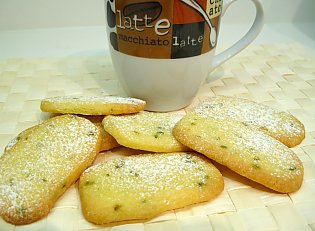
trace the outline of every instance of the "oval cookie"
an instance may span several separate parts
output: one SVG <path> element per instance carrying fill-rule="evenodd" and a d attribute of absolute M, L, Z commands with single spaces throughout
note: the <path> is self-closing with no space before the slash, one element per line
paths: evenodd
<path fill-rule="evenodd" d="M 87 167 L 91 165 L 98 151 L 100 144 L 100 137 L 99 130 L 89 120 L 73 115 L 56 116 L 48 120 L 23 132 L 9 145 L 0 159 L 0 215 L 7 221 L 14 224 L 27 224 L 38 220 L 47 215 L 56 201 L 65 191 L 73 183 L 78 179 L 80 175 Z"/>
<path fill-rule="evenodd" d="M 142 100 L 134 98 L 121 97 L 115 96 L 59 96 L 45 99 L 41 101 L 40 109 L 45 112 L 68 114 L 96 115 L 124 114 L 135 113 L 145 109 L 146 102 Z"/>
<path fill-rule="evenodd" d="M 169 152 L 186 151 L 189 149 L 176 140 L 172 134 L 172 130 L 175 124 L 182 118 L 182 114 L 168 113 L 163 113 L 147 112 L 143 111 L 135 114 L 116 116 L 106 116 L 102 122 L 105 130 L 115 138 L 118 143 L 126 147 L 148 151 L 157 152 Z"/>
<path fill-rule="evenodd" d="M 192 153 L 156 153 L 152 154 L 147 154 L 135 155 L 104 162 L 89 168 L 81 175 L 79 183 L 79 189 L 83 213 L 86 219 L 91 222 L 98 224 L 103 224 L 113 222 L 151 218 L 165 211 L 183 207 L 189 205 L 210 200 L 216 196 L 223 190 L 224 184 L 222 174 L 206 159 L 198 156 Z"/>
<path fill-rule="evenodd" d="M 262 104 L 257 103 L 249 100 L 234 97 L 222 96 L 216 96 L 205 100 L 196 107 L 195 111 L 205 113 L 213 117 L 228 117 L 246 124 L 262 131 L 283 143 L 289 147 L 293 147 L 301 143 L 305 136 L 305 129 L 303 124 L 299 120 L 289 113 L 277 110 Z"/>
<path fill-rule="evenodd" d="M 284 193 L 294 192 L 300 188 L 303 178 L 303 165 L 295 153 L 283 144 L 265 133 L 251 128 L 243 123 L 229 119 L 212 117 L 205 115 L 192 112 L 186 115 L 173 129 L 173 133 L 176 138 L 185 145 L 203 154 L 221 164 L 226 166 L 239 174 L 276 191 Z"/>

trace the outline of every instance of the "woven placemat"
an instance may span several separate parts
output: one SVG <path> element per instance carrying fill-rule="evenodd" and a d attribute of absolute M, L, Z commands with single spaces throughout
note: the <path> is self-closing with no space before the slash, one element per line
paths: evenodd
<path fill-rule="evenodd" d="M 279 194 L 271 191 L 240 176 L 225 168 L 220 169 L 225 179 L 225 189 L 217 198 L 212 201 L 177 210 L 167 212 L 146 222 L 104 226 L 96 226 L 86 221 L 81 212 L 77 184 L 73 185 L 58 201 L 55 206 L 47 217 L 35 223 L 24 226 L 15 226 L 7 223 L 0 218 L 0 231 L 22 230 L 77 231 L 75 230 L 149 231 L 172 230 L 176 231 L 205 230 L 221 231 L 242 230 L 295 230 L 315 231 L 315 56 L 309 53 L 301 44 L 288 44 L 252 45 L 210 74 L 221 78 L 213 83 L 208 78 L 192 104 L 187 110 L 206 97 L 217 95 L 227 95 L 247 98 L 291 113 L 304 123 L 306 130 L 306 138 L 301 144 L 293 149 L 303 162 L 305 170 L 305 174 L 303 184 L 300 190 L 291 194 Z M 46 97 L 62 95 L 125 95 L 117 82 L 109 55 L 89 57 L 42 58 L 0 60 L 0 146 L 1 152 L 9 141 L 21 131 L 48 118 L 50 114 L 41 112 L 39 108 L 40 100 Z M 115 155 L 124 150 L 120 148 L 106 152 L 106 156 Z"/>

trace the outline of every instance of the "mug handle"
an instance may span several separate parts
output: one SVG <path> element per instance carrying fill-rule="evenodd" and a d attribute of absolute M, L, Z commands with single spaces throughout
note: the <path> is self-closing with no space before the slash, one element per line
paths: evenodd
<path fill-rule="evenodd" d="M 210 70 L 212 70 L 220 65 L 229 59 L 234 56 L 248 46 L 257 36 L 261 30 L 263 26 L 264 15 L 262 3 L 258 0 L 251 0 L 255 6 L 256 10 L 256 16 L 254 21 L 252 25 L 248 31 L 243 37 L 230 47 L 225 50 L 222 52 L 214 56 L 211 68 Z M 232 3 L 236 2 L 236 0 L 225 0 L 223 3 L 223 7 L 222 14 L 224 17 L 224 14 L 227 9 Z"/>

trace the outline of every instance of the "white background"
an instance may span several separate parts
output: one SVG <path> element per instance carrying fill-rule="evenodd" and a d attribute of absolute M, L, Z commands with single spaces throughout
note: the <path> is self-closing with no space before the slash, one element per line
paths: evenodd
<path fill-rule="evenodd" d="M 81 54 L 91 54 L 102 52 L 107 49 L 107 45 L 105 29 L 105 22 L 104 5 L 103 0 L 0 0 L 0 58 L 14 57 L 45 56 L 67 55 L 76 53 Z M 307 47 L 315 51 L 315 0 L 261 0 L 265 10 L 265 25 L 263 30 L 254 43 L 295 42 L 301 42 Z M 254 18 L 254 6 L 247 0 L 237 0 L 227 11 L 222 20 L 219 41 L 222 44 L 231 44 L 241 37 L 246 32 Z"/>

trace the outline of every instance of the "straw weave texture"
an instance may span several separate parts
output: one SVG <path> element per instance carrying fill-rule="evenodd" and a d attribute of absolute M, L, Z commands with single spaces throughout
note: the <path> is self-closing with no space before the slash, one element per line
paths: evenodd
<path fill-rule="evenodd" d="M 301 144 L 293 149 L 302 161 L 304 165 L 305 173 L 303 184 L 300 190 L 291 194 L 279 194 L 269 190 L 238 175 L 227 169 L 221 169 L 225 180 L 225 189 L 217 198 L 212 201 L 177 210 L 167 212 L 153 219 L 139 223 L 113 224 L 109 226 L 96 226 L 86 221 L 81 212 L 79 196 L 76 184 L 71 187 L 58 201 L 53 209 L 47 217 L 35 223 L 24 226 L 15 226 L 7 223 L 0 218 L 0 231 L 38 230 L 57 231 L 61 230 L 74 231 L 80 230 L 133 231 L 188 231 L 192 230 L 205 231 L 256 231 L 260 230 L 285 231 L 315 231 L 315 56 L 311 54 L 300 44 L 274 44 L 250 46 L 244 51 L 215 70 L 210 74 L 221 78 L 213 83 L 209 77 L 191 105 L 186 110 L 190 109 L 201 100 L 209 96 L 222 95 L 236 96 L 253 100 L 288 112 L 294 115 L 306 126 L 306 138 Z M 49 118 L 50 114 L 41 112 L 39 106 L 42 98 L 63 95 L 125 95 L 117 82 L 109 55 L 88 57 L 41 58 L 0 60 L 0 145 L 1 153 L 8 142 L 20 132 Z M 118 154 L 124 150 L 120 148 L 106 152 L 107 156 Z"/>

